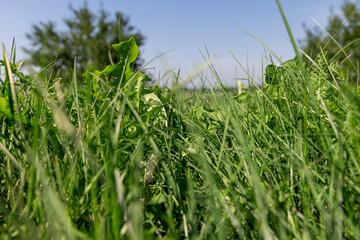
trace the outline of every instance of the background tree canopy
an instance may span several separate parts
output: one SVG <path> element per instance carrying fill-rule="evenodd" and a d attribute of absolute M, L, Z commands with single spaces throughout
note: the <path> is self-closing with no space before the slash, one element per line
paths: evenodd
<path fill-rule="evenodd" d="M 111 45 L 119 42 L 119 19 L 120 13 L 117 11 L 115 18 L 110 18 L 108 13 L 103 9 L 96 14 L 90 11 L 86 4 L 77 10 L 70 6 L 72 16 L 64 21 L 66 28 L 64 31 L 57 30 L 54 22 L 50 21 L 46 23 L 42 22 L 33 25 L 32 31 L 26 35 L 31 43 L 29 47 L 23 49 L 30 57 L 29 62 L 35 66 L 44 66 L 53 61 L 56 60 L 54 67 L 56 73 L 61 70 L 63 76 L 67 71 L 71 71 L 74 67 L 74 60 L 76 56 L 78 72 L 81 74 L 88 65 L 92 65 L 99 69 L 119 60 L 117 52 L 113 49 Z M 130 24 L 130 18 L 121 14 L 121 36 L 122 40 L 126 40 L 135 35 L 138 46 L 144 45 L 145 37 Z M 141 65 L 142 61 L 139 57 L 131 66 L 136 69 Z"/>
<path fill-rule="evenodd" d="M 355 2 L 345 1 L 341 9 L 341 14 L 337 14 L 331 13 L 328 19 L 327 26 L 322 29 L 318 27 L 311 29 L 304 26 L 306 33 L 306 37 L 301 42 L 303 50 L 313 59 L 320 54 L 322 49 L 326 53 L 329 61 L 338 61 L 343 69 L 347 70 L 352 81 L 359 81 L 359 70 L 360 48 L 360 14 L 359 1 Z"/>

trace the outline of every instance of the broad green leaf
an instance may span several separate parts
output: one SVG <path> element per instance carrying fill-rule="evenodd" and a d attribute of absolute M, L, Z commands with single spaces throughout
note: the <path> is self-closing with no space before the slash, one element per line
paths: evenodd
<path fill-rule="evenodd" d="M 146 102 L 153 106 L 154 107 L 162 106 L 162 103 L 160 99 L 153 93 L 149 93 L 149 94 L 144 95 L 145 102 Z"/>
<path fill-rule="evenodd" d="M 164 195 L 160 193 L 152 197 L 148 203 L 148 205 L 154 205 L 164 203 L 166 199 Z"/>
<path fill-rule="evenodd" d="M 283 68 L 277 66 L 272 64 L 271 64 L 267 66 L 265 70 L 265 81 L 266 83 L 271 85 L 275 85 L 279 84 L 279 81 L 281 77 L 282 71 L 283 73 Z"/>
<path fill-rule="evenodd" d="M 267 64 L 265 71 L 265 82 L 268 84 L 272 84 L 273 80 L 275 77 L 276 66 L 272 64 L 268 65 Z"/>
<path fill-rule="evenodd" d="M 134 62 L 136 59 L 139 53 L 139 50 L 134 37 L 131 37 L 129 40 L 121 42 L 121 43 L 112 45 L 115 50 L 119 53 L 121 57 L 126 59 L 127 57 L 127 62 L 128 64 Z"/>
<path fill-rule="evenodd" d="M 91 79 L 93 80 L 97 78 L 93 75 L 99 76 L 103 73 L 97 70 L 92 66 L 90 66 L 82 76 L 87 79 Z"/>
<path fill-rule="evenodd" d="M 11 113 L 10 106 L 8 102 L 5 98 L 0 98 L 0 113 L 8 117 L 11 117 Z"/>
<path fill-rule="evenodd" d="M 166 126 L 168 126 L 166 110 L 165 109 L 163 106 L 163 104 L 159 98 L 153 93 L 148 93 L 150 94 L 145 94 L 144 97 L 145 103 L 149 104 L 151 106 L 148 110 L 148 112 L 155 108 L 161 108 L 162 113 L 159 117 L 159 120 Z"/>
<path fill-rule="evenodd" d="M 19 120 L 17 115 L 12 115 L 11 112 L 9 103 L 6 98 L 0 98 L 0 116 L 3 115 L 11 119 L 16 118 L 14 119 Z M 21 121 L 26 124 L 27 122 L 28 124 L 28 120 L 26 115 L 26 111 L 21 111 Z"/>
<path fill-rule="evenodd" d="M 102 70 L 100 75 L 107 75 L 113 77 L 112 81 L 109 84 L 113 86 L 117 86 L 119 83 L 121 78 L 123 78 L 122 84 L 123 84 L 132 76 L 128 73 L 131 73 L 128 66 L 125 70 L 125 74 L 123 76 L 124 67 L 125 65 L 123 61 L 121 59 L 120 62 L 114 65 L 108 65 L 103 71 Z"/>
<path fill-rule="evenodd" d="M 124 68 L 124 64 L 121 62 L 118 63 L 114 65 L 108 65 L 102 72 L 101 70 L 101 75 L 110 75 L 115 76 L 115 75 L 119 77 L 120 77 Z"/>

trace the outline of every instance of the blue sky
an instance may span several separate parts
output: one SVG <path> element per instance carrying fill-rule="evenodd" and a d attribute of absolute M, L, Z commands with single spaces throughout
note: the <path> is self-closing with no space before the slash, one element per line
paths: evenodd
<path fill-rule="evenodd" d="M 261 75 L 262 62 L 265 54 L 263 46 L 254 39 L 240 31 L 239 28 L 252 34 L 261 40 L 285 61 L 294 57 L 293 49 L 290 43 L 275 0 L 226 0 L 222 1 L 206 0 L 139 0 L 135 1 L 115 0 L 88 0 L 88 6 L 94 11 L 98 11 L 101 6 L 113 16 L 116 11 L 121 11 L 131 17 L 131 23 L 147 37 L 145 45 L 141 50 L 143 58 L 148 61 L 167 51 L 173 50 L 163 57 L 157 59 L 149 65 L 153 75 L 161 74 L 169 67 L 175 70 L 181 68 L 183 78 L 194 69 L 193 65 L 200 65 L 203 61 L 200 51 L 205 51 L 205 45 L 215 60 L 214 64 L 224 82 L 228 85 L 234 85 L 237 78 L 245 78 L 246 76 L 228 50 L 234 54 L 239 62 L 257 76 Z M 16 37 L 18 61 L 25 57 L 20 48 L 28 44 L 25 35 L 31 29 L 31 25 L 43 21 L 54 20 L 60 30 L 63 26 L 62 19 L 70 16 L 69 5 L 76 7 L 83 5 L 85 1 L 76 1 L 64 0 L 60 1 L 50 0 L 6 0 L 1 3 L 2 13 L 0 17 L 0 41 L 4 43 L 7 49 L 10 50 L 12 38 Z M 308 26 L 316 26 L 313 18 L 321 24 L 326 25 L 330 7 L 334 6 L 334 12 L 339 12 L 342 0 L 281 0 L 282 4 L 296 39 L 302 39 L 304 35 L 303 22 Z"/>

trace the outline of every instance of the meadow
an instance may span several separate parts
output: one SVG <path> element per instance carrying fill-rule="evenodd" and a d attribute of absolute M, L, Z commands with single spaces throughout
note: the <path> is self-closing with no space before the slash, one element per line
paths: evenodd
<path fill-rule="evenodd" d="M 0 239 L 360 239 L 360 91 L 358 85 L 338 63 L 327 60 L 325 51 L 315 59 L 304 61 L 307 55 L 297 48 L 286 19 L 281 11 L 296 53 L 296 57 L 279 65 L 269 62 L 265 69 L 262 86 L 257 86 L 249 75 L 250 88 L 236 93 L 225 88 L 210 61 L 208 66 L 217 81 L 217 86 L 186 92 L 182 89 L 186 82 L 181 82 L 175 73 L 171 77 L 174 85 L 170 88 L 147 84 L 152 80 L 140 70 L 133 72 L 129 65 L 137 58 L 139 51 L 134 38 L 112 45 L 121 57 L 120 61 L 103 69 L 89 68 L 81 77 L 77 76 L 75 59 L 73 77 L 66 82 L 52 73 L 54 63 L 50 63 L 37 74 L 25 74 L 20 71 L 20 65 L 15 63 L 15 51 L 11 51 L 9 57 L 4 50 L 0 64 L 4 70 L 0 87 Z"/>

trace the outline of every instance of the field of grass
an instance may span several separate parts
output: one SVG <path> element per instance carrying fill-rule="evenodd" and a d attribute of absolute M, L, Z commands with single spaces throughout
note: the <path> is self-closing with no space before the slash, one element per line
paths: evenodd
<path fill-rule="evenodd" d="M 148 85 L 149 78 L 140 71 L 133 73 L 128 65 L 137 58 L 138 50 L 134 38 L 113 46 L 122 57 L 120 62 L 103 70 L 90 67 L 82 77 L 74 77 L 66 82 L 60 78 L 53 77 L 51 63 L 38 74 L 24 75 L 6 53 L 0 63 L 6 71 L 1 75 L 0 92 L 0 239 L 249 239 L 360 239 L 360 91 L 356 82 L 351 80 L 338 64 L 327 61 L 324 54 L 304 65 L 299 56 L 278 66 L 271 64 L 267 65 L 262 87 L 253 86 L 253 90 L 235 94 L 223 87 L 219 78 L 219 89 L 203 89 L 185 94 L 180 85 L 174 85 L 171 89 Z M 209 65 L 215 76 L 217 71 Z"/>

